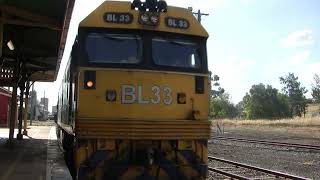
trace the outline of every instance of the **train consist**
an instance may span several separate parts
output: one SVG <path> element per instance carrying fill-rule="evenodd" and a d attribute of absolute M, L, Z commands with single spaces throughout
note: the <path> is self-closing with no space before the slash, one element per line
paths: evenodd
<path fill-rule="evenodd" d="M 136 0 L 132 2 L 106 1 L 90 14 L 80 23 L 77 35 L 59 93 L 57 127 L 57 135 L 64 148 L 75 179 L 206 179 L 208 172 L 208 158 L 207 141 L 210 136 L 210 123 L 208 119 L 208 93 L 209 89 L 206 44 L 208 34 L 188 9 L 168 6 L 165 1 L 148 0 L 144 2 Z"/>

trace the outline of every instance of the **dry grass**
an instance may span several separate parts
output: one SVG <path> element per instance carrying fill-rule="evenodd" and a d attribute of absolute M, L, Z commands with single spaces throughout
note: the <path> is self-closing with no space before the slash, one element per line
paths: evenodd
<path fill-rule="evenodd" d="M 232 125 L 239 126 L 271 126 L 294 127 L 320 127 L 320 116 L 318 116 L 316 117 L 297 118 L 291 119 L 271 120 L 260 119 L 256 120 L 234 120 L 226 119 L 212 120 L 212 123 L 213 125 L 218 124 L 224 126 Z"/>
<path fill-rule="evenodd" d="M 237 126 L 263 126 L 284 127 L 320 127 L 320 116 L 319 112 L 320 108 L 320 104 L 309 104 L 307 108 L 307 113 L 305 118 L 282 119 L 278 120 L 274 120 L 260 119 L 254 120 L 232 119 L 234 120 L 226 119 L 212 120 L 212 124 L 215 125 L 217 124 L 221 126 L 226 126 L 230 125 Z"/>
<path fill-rule="evenodd" d="M 307 112 L 306 116 L 311 117 L 316 115 L 319 114 L 320 108 L 320 104 L 308 104 L 307 108 Z"/>

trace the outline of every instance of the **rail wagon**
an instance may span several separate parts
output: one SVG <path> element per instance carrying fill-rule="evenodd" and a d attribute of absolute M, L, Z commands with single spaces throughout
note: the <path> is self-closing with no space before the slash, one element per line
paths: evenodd
<path fill-rule="evenodd" d="M 208 120 L 208 75 L 206 45 L 208 34 L 188 9 L 168 6 L 165 1 L 148 0 L 144 2 L 137 0 L 132 2 L 114 1 L 106 1 L 79 23 L 78 34 L 73 46 L 59 93 L 57 123 L 57 135 L 65 151 L 67 162 L 75 179 L 205 179 L 207 175 L 208 152 L 207 147 L 207 141 L 210 135 L 210 124 Z"/>

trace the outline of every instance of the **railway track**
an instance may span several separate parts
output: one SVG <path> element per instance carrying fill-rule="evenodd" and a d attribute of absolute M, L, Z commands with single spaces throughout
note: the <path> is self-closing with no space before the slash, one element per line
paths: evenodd
<path fill-rule="evenodd" d="M 217 174 L 224 177 L 228 177 L 231 179 L 247 180 L 266 179 L 281 179 L 302 180 L 310 180 L 307 178 L 301 177 L 284 173 L 267 169 L 262 168 L 237 162 L 219 158 L 210 156 L 208 157 L 209 161 L 209 164 L 215 164 L 215 167 L 209 166 L 208 168 L 209 172 Z M 215 176 L 211 178 L 218 179 L 220 179 L 219 178 Z"/>
<path fill-rule="evenodd" d="M 290 147 L 299 148 L 315 150 L 319 150 L 320 152 L 320 146 L 314 145 L 305 144 L 289 143 L 273 141 L 262 140 L 252 139 L 239 138 L 231 137 L 215 137 L 214 140 L 225 140 L 241 142 L 245 142 L 259 144 L 271 145 L 280 146 Z"/>

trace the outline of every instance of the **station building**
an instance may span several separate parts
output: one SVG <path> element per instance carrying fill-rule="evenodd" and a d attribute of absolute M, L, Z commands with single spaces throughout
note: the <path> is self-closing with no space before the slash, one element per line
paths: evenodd
<path fill-rule="evenodd" d="M 11 92 L 4 88 L 0 87 L 0 127 L 8 127 L 9 125 L 9 108 L 11 96 Z"/>

